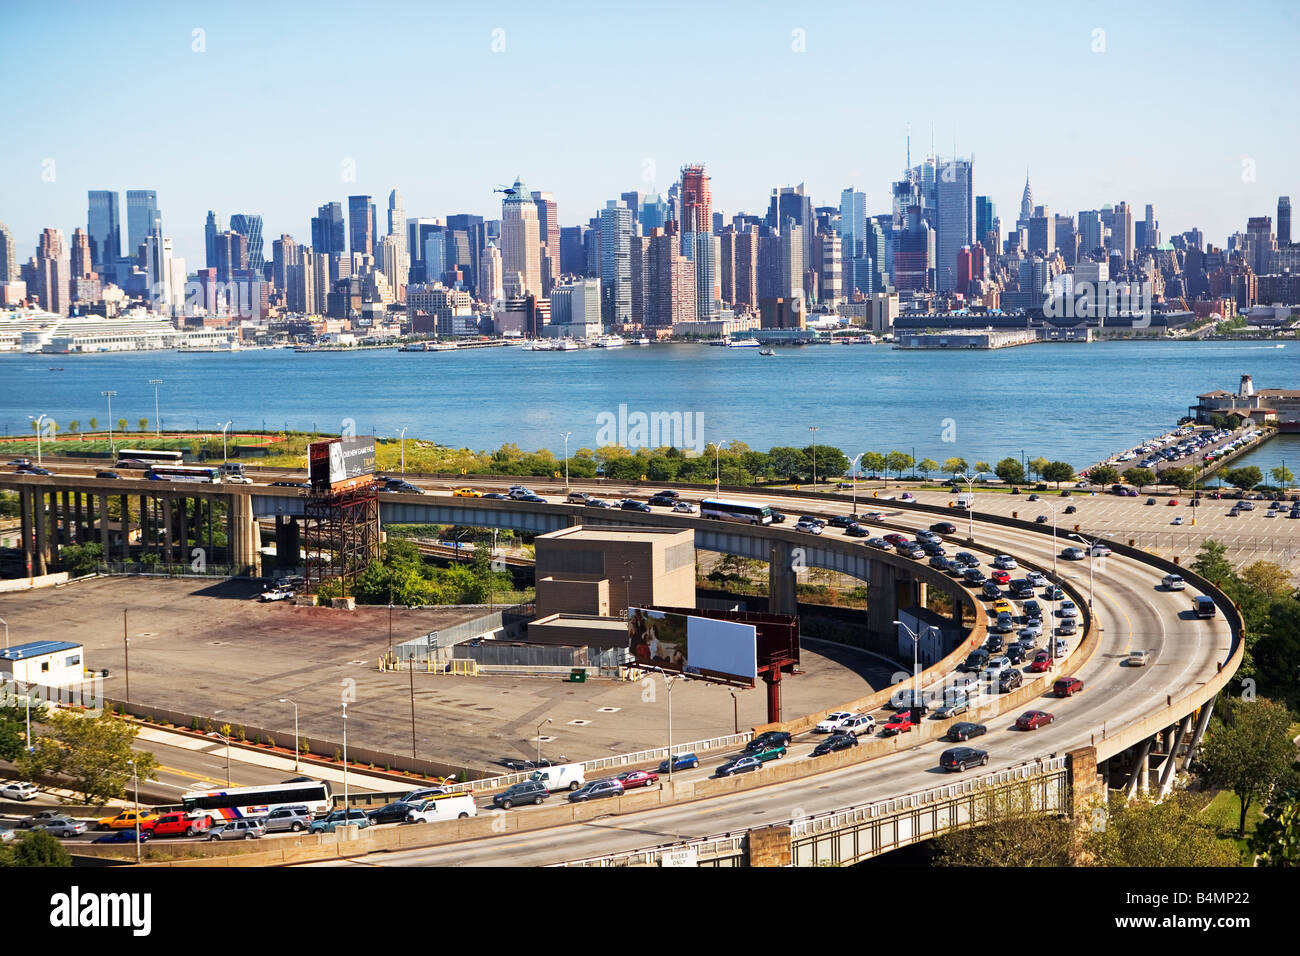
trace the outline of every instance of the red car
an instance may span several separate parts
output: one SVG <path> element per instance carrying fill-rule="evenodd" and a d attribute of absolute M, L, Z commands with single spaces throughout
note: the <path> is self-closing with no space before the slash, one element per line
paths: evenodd
<path fill-rule="evenodd" d="M 1054 691 L 1057 696 L 1062 698 L 1071 696 L 1082 691 L 1084 688 L 1083 682 L 1079 679 L 1075 677 L 1062 677 L 1054 683 Z"/>
<path fill-rule="evenodd" d="M 1167 506 L 1177 506 L 1179 503 L 1177 499 L 1172 498 L 1167 501 Z"/>
<path fill-rule="evenodd" d="M 1039 651 L 1036 654 L 1032 663 L 1028 666 L 1027 671 L 1035 673 L 1042 673 L 1051 669 L 1051 655 L 1046 651 Z"/>
<path fill-rule="evenodd" d="M 883 539 L 887 541 L 892 545 L 896 546 L 902 544 L 908 543 L 910 539 L 901 534 L 895 533 L 891 533 L 883 536 Z"/>
<path fill-rule="evenodd" d="M 1020 730 L 1033 730 L 1052 722 L 1055 717 L 1050 713 L 1039 711 L 1027 711 L 1018 718 L 1016 722 L 1016 728 Z"/>
<path fill-rule="evenodd" d="M 901 733 L 910 731 L 914 725 L 911 719 L 911 714 L 910 710 L 904 710 L 896 714 L 884 723 L 882 730 L 884 736 L 892 736 Z"/>
<path fill-rule="evenodd" d="M 1010 579 L 1010 573 L 1004 570 L 993 570 L 989 576 L 990 579 L 1000 585 L 1005 585 L 1009 583 Z"/>
<path fill-rule="evenodd" d="M 182 812 L 171 812 L 160 817 L 152 829 L 155 836 L 194 836 L 210 828 L 211 818 L 207 816 L 190 817 Z"/>
<path fill-rule="evenodd" d="M 615 778 L 621 781 L 625 790 L 640 787 L 650 786 L 658 781 L 659 775 L 655 772 L 643 770 L 635 770 L 622 772 Z"/>

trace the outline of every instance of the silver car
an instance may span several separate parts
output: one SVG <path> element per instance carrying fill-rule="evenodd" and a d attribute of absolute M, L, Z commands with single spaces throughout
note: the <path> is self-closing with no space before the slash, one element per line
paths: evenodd
<path fill-rule="evenodd" d="M 300 805 L 279 807 L 270 811 L 262 820 L 265 832 L 279 832 L 286 831 L 299 832 L 308 829 L 313 819 L 313 815 L 306 806 Z"/>
<path fill-rule="evenodd" d="M 257 839 L 262 837 L 266 832 L 266 828 L 261 818 L 252 818 L 232 821 L 210 832 L 208 840 L 213 841 L 220 840 Z"/>
<path fill-rule="evenodd" d="M 74 837 L 86 833 L 87 829 L 86 822 L 66 818 L 58 818 L 34 824 L 30 829 L 37 830 L 43 830 L 56 837 L 63 838 Z"/>

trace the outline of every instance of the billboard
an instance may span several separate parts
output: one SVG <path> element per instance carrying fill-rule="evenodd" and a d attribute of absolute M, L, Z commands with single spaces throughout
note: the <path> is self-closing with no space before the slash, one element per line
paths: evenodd
<path fill-rule="evenodd" d="M 628 613 L 629 648 L 638 664 L 715 680 L 753 686 L 757 679 L 757 632 L 754 625 L 674 612 L 642 608 L 629 608 Z"/>
<path fill-rule="evenodd" d="M 333 439 L 311 443 L 308 450 L 309 466 L 309 480 L 312 490 L 333 492 L 366 486 L 372 483 L 375 469 L 375 442 L 372 436 Z"/>

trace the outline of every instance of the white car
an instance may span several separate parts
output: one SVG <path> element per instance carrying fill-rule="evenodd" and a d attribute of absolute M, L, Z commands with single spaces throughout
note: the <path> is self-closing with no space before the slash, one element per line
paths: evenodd
<path fill-rule="evenodd" d="M 1028 571 L 1024 578 L 1034 587 L 1041 587 L 1048 585 L 1048 580 L 1045 575 L 1037 571 Z"/>
<path fill-rule="evenodd" d="M 1185 589 L 1185 580 L 1179 575 L 1170 573 L 1162 579 L 1162 584 L 1166 590 L 1173 591 L 1181 591 Z"/>
<path fill-rule="evenodd" d="M 1055 655 L 1058 659 L 1067 656 L 1069 643 L 1066 639 L 1058 637 L 1055 642 Z"/>
<path fill-rule="evenodd" d="M 0 798 L 24 801 L 35 799 L 39 792 L 39 788 L 35 784 L 28 782 L 12 782 L 0 789 Z"/>
<path fill-rule="evenodd" d="M 1004 656 L 990 658 L 984 669 L 984 673 L 993 680 L 997 680 L 1003 671 L 1011 667 L 1010 659 Z"/>
<path fill-rule="evenodd" d="M 823 530 L 821 525 L 811 522 L 800 521 L 794 527 L 795 531 L 819 535 L 823 534 Z"/>
<path fill-rule="evenodd" d="M 246 476 L 234 475 L 228 475 L 222 478 L 222 483 L 227 484 L 251 485 L 254 483 L 252 479 Z"/>
<path fill-rule="evenodd" d="M 859 736 L 874 733 L 876 726 L 875 718 L 870 715 L 864 714 L 862 715 L 855 715 L 841 722 L 837 732 Z"/>
<path fill-rule="evenodd" d="M 1138 667 L 1145 666 L 1147 662 L 1148 653 L 1144 650 L 1131 650 L 1127 658 L 1127 665 L 1131 667 Z"/>
<path fill-rule="evenodd" d="M 1015 558 L 1009 555 L 999 554 L 993 560 L 992 565 L 995 569 L 1011 571 L 1018 568 L 1018 564 Z"/>
<path fill-rule="evenodd" d="M 1184 518 L 1181 516 L 1175 516 L 1170 524 L 1175 525 L 1184 525 Z"/>
<path fill-rule="evenodd" d="M 698 508 L 694 505 L 688 502 L 682 501 L 678 501 L 673 506 L 672 511 L 676 513 L 693 514 L 698 513 Z"/>
<path fill-rule="evenodd" d="M 290 600 L 294 597 L 294 592 L 286 588 L 275 588 L 259 594 L 259 601 L 266 603 L 279 601 Z"/>
<path fill-rule="evenodd" d="M 1042 637 L 1042 626 L 1040 621 L 1031 621 L 1021 628 L 1017 636 L 1023 640 L 1036 640 Z"/>
<path fill-rule="evenodd" d="M 1098 541 L 1091 546 L 1090 551 L 1091 556 L 1096 557 L 1103 557 L 1111 555 L 1112 553 L 1111 549 Z"/>
<path fill-rule="evenodd" d="M 1076 605 L 1070 600 L 1065 600 L 1060 603 L 1059 608 L 1059 615 L 1063 618 L 1072 619 L 1078 617 L 1078 610 Z"/>
<path fill-rule="evenodd" d="M 842 711 L 837 711 L 829 713 L 826 718 L 817 724 L 813 729 L 812 733 L 833 733 L 837 732 L 843 722 L 855 716 L 852 712 Z"/>

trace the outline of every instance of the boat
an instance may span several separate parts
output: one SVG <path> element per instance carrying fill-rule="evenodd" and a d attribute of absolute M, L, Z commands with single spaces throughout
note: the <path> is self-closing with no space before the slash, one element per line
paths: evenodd
<path fill-rule="evenodd" d="M 596 338 L 591 344 L 598 348 L 622 348 L 626 344 L 624 339 L 620 336 L 615 334 L 611 334 Z"/>
<path fill-rule="evenodd" d="M 775 355 L 774 349 L 769 347 L 760 349 L 759 354 L 765 356 L 771 356 Z"/>
<path fill-rule="evenodd" d="M 579 350 L 582 347 L 575 341 L 567 338 L 560 341 L 554 350 L 561 351 Z"/>
<path fill-rule="evenodd" d="M 756 338 L 731 339 L 726 340 L 726 346 L 730 348 L 759 348 L 760 344 Z"/>
<path fill-rule="evenodd" d="M 630 344 L 638 346 L 647 346 L 651 344 L 651 340 L 647 334 L 641 334 L 633 339 Z"/>

